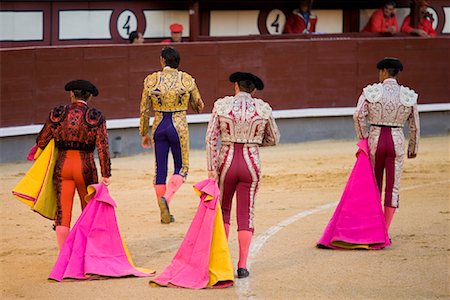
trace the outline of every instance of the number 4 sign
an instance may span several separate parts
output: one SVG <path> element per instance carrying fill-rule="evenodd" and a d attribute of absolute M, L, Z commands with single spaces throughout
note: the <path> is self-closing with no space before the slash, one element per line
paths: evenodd
<path fill-rule="evenodd" d="M 120 36 L 125 39 L 128 39 L 129 35 L 131 32 L 136 30 L 137 28 L 137 18 L 133 12 L 129 10 L 125 10 L 119 14 L 117 21 L 117 29 Z"/>
<path fill-rule="evenodd" d="M 285 15 L 282 11 L 278 9 L 273 9 L 275 10 L 271 10 L 267 16 L 266 21 L 266 27 L 269 33 L 272 34 L 282 34 L 286 21 L 286 17 Z"/>

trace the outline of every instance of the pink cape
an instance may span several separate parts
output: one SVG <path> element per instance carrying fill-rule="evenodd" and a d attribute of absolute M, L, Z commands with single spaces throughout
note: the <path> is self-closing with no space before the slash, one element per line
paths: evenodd
<path fill-rule="evenodd" d="M 367 139 L 359 141 L 357 145 L 359 148 L 356 154 L 357 159 L 347 183 L 345 189 L 338 205 L 321 238 L 316 244 L 320 247 L 339 249 L 352 249 L 356 248 L 379 249 L 389 246 L 391 244 L 386 227 L 384 216 L 382 209 L 380 196 L 370 158 L 368 143 Z"/>
<path fill-rule="evenodd" d="M 49 278 L 54 280 L 61 281 L 64 279 L 84 279 L 95 278 L 99 276 L 115 277 L 132 276 L 137 276 L 144 277 L 153 275 L 154 271 L 141 269 L 140 271 L 134 266 L 126 247 L 122 241 L 117 222 L 115 212 L 116 203 L 109 194 L 107 187 L 103 184 L 95 184 L 88 187 L 89 195 L 95 193 L 83 211 L 76 223 L 72 229 L 61 250 Z"/>
<path fill-rule="evenodd" d="M 218 200 L 220 193 L 219 189 L 215 181 L 211 179 L 207 179 L 198 183 L 193 187 L 200 193 L 200 202 L 197 211 L 181 245 L 171 262 L 161 274 L 151 280 L 150 284 L 154 283 L 164 286 L 174 286 L 188 288 L 199 289 L 209 287 L 227 287 L 232 285 L 234 276 L 227 244 L 220 207 Z"/>

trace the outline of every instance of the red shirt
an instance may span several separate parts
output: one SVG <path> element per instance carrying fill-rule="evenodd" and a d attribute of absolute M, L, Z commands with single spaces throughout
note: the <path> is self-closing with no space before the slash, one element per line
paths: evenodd
<path fill-rule="evenodd" d="M 317 16 L 310 14 L 309 16 L 308 29 L 305 22 L 305 21 L 303 17 L 299 12 L 298 10 L 294 10 L 289 16 L 287 19 L 284 29 L 283 33 L 302 33 L 315 32 L 315 28 L 317 21 Z"/>
<path fill-rule="evenodd" d="M 396 29 L 394 32 L 398 32 L 398 25 L 395 14 L 394 14 L 387 20 L 385 19 L 384 14 L 384 10 L 385 9 L 381 8 L 374 12 L 366 25 L 362 31 L 365 32 L 378 32 L 380 33 L 387 32 L 388 28 L 392 26 Z"/>
<path fill-rule="evenodd" d="M 418 28 L 424 31 L 429 35 L 433 37 L 438 35 L 434 29 L 433 29 L 431 21 L 426 18 L 423 18 L 419 21 Z M 408 15 L 404 20 L 401 27 L 401 32 L 411 33 L 412 32 L 414 28 L 410 26 L 410 15 Z"/>

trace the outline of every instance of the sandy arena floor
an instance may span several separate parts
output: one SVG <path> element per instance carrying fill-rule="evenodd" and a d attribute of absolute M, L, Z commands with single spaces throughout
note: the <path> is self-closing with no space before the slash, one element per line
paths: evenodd
<path fill-rule="evenodd" d="M 263 178 L 256 205 L 254 248 L 249 261 L 251 275 L 248 280 L 237 280 L 234 287 L 222 290 L 192 290 L 149 287 L 147 278 L 131 278 L 57 283 L 46 280 L 57 257 L 56 240 L 49 221 L 32 212 L 23 204 L 12 197 L 10 191 L 29 167 L 31 163 L 2 164 L 0 174 L 1 243 L 0 248 L 1 274 L 1 299 L 8 299 L 283 299 L 450 299 L 449 285 L 450 257 L 449 224 L 450 216 L 449 199 L 450 187 L 449 136 L 422 138 L 418 158 L 406 161 L 401 184 L 401 207 L 394 219 L 390 232 L 393 243 L 392 247 L 378 251 L 336 251 L 315 249 L 315 245 L 334 210 L 334 203 L 338 201 L 355 160 L 356 141 L 325 141 L 286 145 L 262 149 Z M 124 158 L 117 158 L 112 161 L 113 175 L 109 191 L 118 204 L 117 215 L 122 235 L 127 244 L 136 265 L 151 268 L 161 272 L 173 257 L 199 204 L 191 186 L 206 176 L 205 151 L 191 151 L 191 171 L 187 181 L 173 200 L 171 209 L 176 218 L 175 224 L 161 225 L 151 182 L 153 174 L 153 152 L 147 154 Z M 230 238 L 230 246 L 233 264 L 237 264 L 236 228 L 233 223 Z M 76 201 L 73 223 L 79 212 L 79 205 Z"/>

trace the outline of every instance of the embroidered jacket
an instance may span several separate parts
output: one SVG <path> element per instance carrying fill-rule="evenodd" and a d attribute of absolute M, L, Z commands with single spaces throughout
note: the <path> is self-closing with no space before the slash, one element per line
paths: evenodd
<path fill-rule="evenodd" d="M 49 117 L 44 126 L 38 135 L 36 141 L 37 145 L 43 150 L 51 139 L 55 139 L 56 147 L 60 150 L 71 150 L 69 149 L 79 150 L 85 153 L 93 153 L 94 149 L 97 148 L 101 169 L 102 177 L 111 177 L 110 157 L 107 131 L 105 119 L 101 112 L 94 108 L 90 108 L 84 103 L 80 102 L 76 102 L 68 105 L 55 107 L 50 113 Z M 93 155 L 88 155 L 92 157 L 93 163 Z"/>
<path fill-rule="evenodd" d="M 163 112 L 172 112 L 180 114 L 185 117 L 189 104 L 195 112 L 199 112 L 203 103 L 198 89 L 194 79 L 187 73 L 169 67 L 165 67 L 162 71 L 156 72 L 149 75 L 145 78 L 140 107 L 140 127 L 139 132 L 142 137 L 148 134 L 149 123 L 151 108 L 155 111 L 155 123 L 160 118 Z"/>
<path fill-rule="evenodd" d="M 222 148 L 227 148 L 229 144 L 238 143 L 248 144 L 255 147 L 262 146 L 271 146 L 275 145 L 279 142 L 280 134 L 272 114 L 272 109 L 267 103 L 260 99 L 252 98 L 249 93 L 240 92 L 235 96 L 230 96 L 219 99 L 215 102 L 210 121 L 207 128 L 206 139 L 207 165 L 209 171 L 217 170 L 218 166 L 218 158 L 217 147 L 219 136 L 221 140 Z"/>
<path fill-rule="evenodd" d="M 408 150 L 412 153 L 417 153 L 420 133 L 419 114 L 418 115 L 417 102 L 418 94 L 413 90 L 407 87 L 399 85 L 395 79 L 387 79 L 382 83 L 373 84 L 365 87 L 358 101 L 357 107 L 353 117 L 355 128 L 358 138 L 362 139 L 367 138 L 369 134 L 368 127 L 366 123 L 366 119 L 369 124 L 374 125 L 397 127 L 403 127 L 405 122 L 409 120 L 409 133 L 410 137 Z"/>

